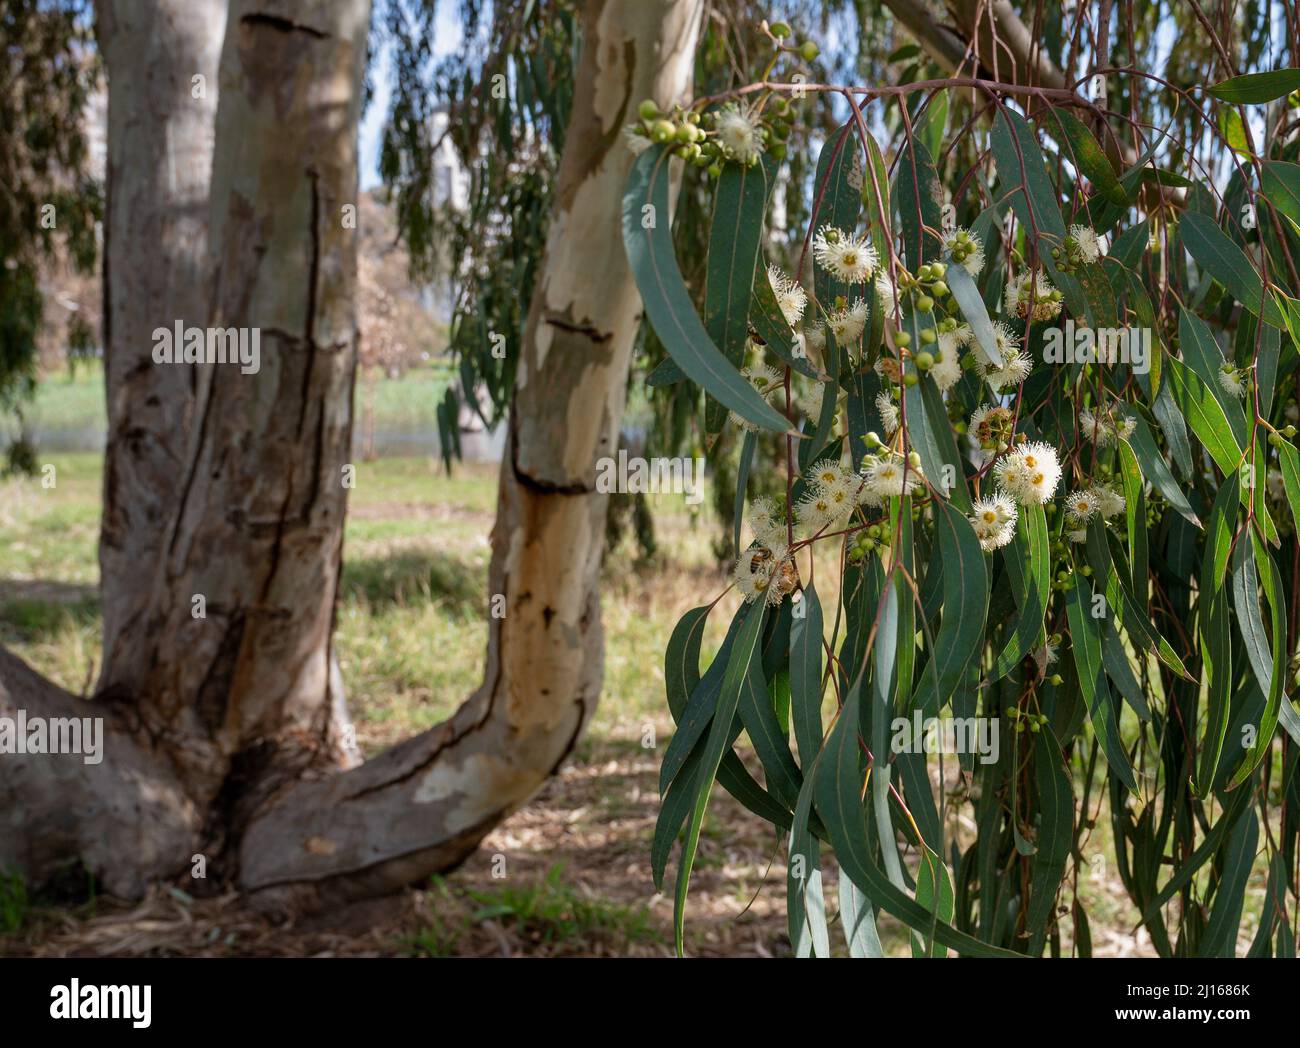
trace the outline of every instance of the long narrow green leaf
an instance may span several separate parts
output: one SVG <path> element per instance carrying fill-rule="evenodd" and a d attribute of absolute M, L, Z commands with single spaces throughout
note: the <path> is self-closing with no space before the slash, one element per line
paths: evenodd
<path fill-rule="evenodd" d="M 1277 70 L 1240 75 L 1223 81 L 1206 89 L 1209 94 L 1222 101 L 1237 104 L 1263 104 L 1284 96 L 1300 87 L 1300 69 L 1285 68 Z"/>
<path fill-rule="evenodd" d="M 930 715 L 936 714 L 953 694 L 983 641 L 988 602 L 989 586 L 984 556 L 970 523 L 962 513 L 943 500 L 933 500 L 933 509 L 938 546 L 944 563 L 943 575 L 944 589 L 943 615 L 929 666 L 922 673 L 910 706 Z"/>
<path fill-rule="evenodd" d="M 663 146 L 652 146 L 638 157 L 631 170 L 623 200 L 623 239 L 628 259 L 649 318 L 666 349 L 685 374 L 730 409 L 762 428 L 784 433 L 789 430 L 789 422 L 750 385 L 713 344 L 691 302 L 675 256 L 669 224 L 668 155 Z"/>
<path fill-rule="evenodd" d="M 1067 607 L 1073 656 L 1080 683 L 1094 731 L 1111 770 L 1121 782 L 1131 790 L 1136 790 L 1136 779 L 1119 732 L 1115 708 L 1102 672 L 1100 624 L 1093 614 L 1093 593 L 1088 579 L 1077 573 L 1069 593 Z"/>
<path fill-rule="evenodd" d="M 717 706 L 710 729 L 706 745 L 696 776 L 695 797 L 679 862 L 674 904 L 675 950 L 680 957 L 684 952 L 684 922 L 686 898 L 705 811 L 719 765 L 730 746 L 731 738 L 729 729 L 738 707 L 742 690 L 754 659 L 765 618 L 766 605 L 761 601 L 754 601 L 746 610 L 728 659 Z"/>
<path fill-rule="evenodd" d="M 1019 613 L 1014 627 L 990 674 L 990 680 L 998 680 L 1014 669 L 1031 649 L 1043 632 L 1044 616 L 1050 594 L 1051 575 L 1050 546 L 1045 515 L 1042 506 L 1028 506 L 1020 508 L 1016 537 L 1013 544 L 1004 549 L 1004 561 L 1011 576 L 1020 582 L 1015 591 Z"/>

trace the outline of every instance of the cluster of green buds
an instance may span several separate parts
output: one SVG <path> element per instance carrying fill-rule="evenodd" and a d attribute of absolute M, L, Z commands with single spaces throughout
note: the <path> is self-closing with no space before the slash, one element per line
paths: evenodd
<path fill-rule="evenodd" d="M 1279 431 L 1276 430 L 1269 433 L 1268 440 L 1271 445 L 1280 448 L 1284 442 L 1283 438 L 1294 438 L 1297 432 L 1297 426 L 1289 424 Z"/>
<path fill-rule="evenodd" d="M 1065 565 L 1056 574 L 1051 585 L 1052 591 L 1063 593 L 1068 591 L 1074 587 L 1073 569 L 1067 559 Z M 1092 570 L 1085 565 L 1079 568 L 1080 574 L 1090 575 Z M 1058 549 L 1058 552 L 1063 553 L 1068 557 L 1068 551 Z"/>
<path fill-rule="evenodd" d="M 944 240 L 949 248 L 954 263 L 963 264 L 973 255 L 982 250 L 981 244 L 970 236 L 969 231 L 963 228 L 958 228 L 950 239 Z"/>
<path fill-rule="evenodd" d="M 944 280 L 946 273 L 945 263 L 935 262 L 921 265 L 914 277 L 904 270 L 899 272 L 898 283 L 900 292 L 909 296 L 913 307 L 920 313 L 929 313 L 938 307 L 949 316 L 955 316 L 959 308 L 950 298 L 950 291 Z M 933 330 L 929 341 L 934 341 Z"/>
<path fill-rule="evenodd" d="M 1047 717 L 1040 713 L 1025 711 L 1013 706 L 1007 709 L 1007 715 L 1011 720 L 1014 726 L 1014 731 L 1019 734 L 1027 730 L 1034 734 L 1038 734 L 1047 723 Z"/>
<path fill-rule="evenodd" d="M 1081 244 L 1077 235 L 1072 232 L 1066 235 L 1062 245 L 1052 247 L 1050 253 L 1058 271 L 1066 273 L 1071 273 L 1075 271 L 1082 265 L 1092 260 L 1086 250 Z"/>
<path fill-rule="evenodd" d="M 686 112 L 678 105 L 669 113 L 664 113 L 652 99 L 644 99 L 638 107 L 639 124 L 633 126 L 637 131 L 652 142 L 672 146 L 673 154 L 698 166 L 709 166 L 706 157 L 707 135 L 700 125 L 700 115 L 695 112 Z"/>
<path fill-rule="evenodd" d="M 859 564 L 870 556 L 875 555 L 884 559 L 890 547 L 890 530 L 887 525 L 872 524 L 856 533 L 849 541 L 847 555 L 850 563 Z"/>
<path fill-rule="evenodd" d="M 791 27 L 786 23 L 777 21 L 768 27 L 769 34 L 777 40 L 782 42 L 780 46 L 781 50 L 797 53 L 806 62 L 811 62 L 817 58 L 820 52 L 817 44 L 811 41 L 805 41 L 798 44 L 793 40 Z"/>

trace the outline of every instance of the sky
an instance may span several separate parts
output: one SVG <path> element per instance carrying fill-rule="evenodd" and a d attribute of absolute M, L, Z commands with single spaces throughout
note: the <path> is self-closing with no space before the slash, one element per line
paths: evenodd
<path fill-rule="evenodd" d="M 367 191 L 381 184 L 378 167 L 382 131 L 386 120 L 391 94 L 390 83 L 392 67 L 390 45 L 385 43 L 376 58 L 372 74 L 374 92 L 370 103 L 363 116 L 360 129 L 360 181 L 362 190 Z M 459 47 L 462 35 L 454 4 L 442 1 L 438 6 L 434 47 L 435 57 L 442 58 Z"/>

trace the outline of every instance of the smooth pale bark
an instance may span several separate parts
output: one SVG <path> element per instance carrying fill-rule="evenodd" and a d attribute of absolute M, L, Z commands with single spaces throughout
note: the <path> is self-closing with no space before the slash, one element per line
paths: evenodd
<path fill-rule="evenodd" d="M 595 492 L 596 461 L 615 452 L 640 304 L 619 236 L 622 191 L 632 160 L 620 133 L 643 97 L 667 106 L 688 92 L 703 0 L 612 0 L 587 5 L 572 116 L 563 151 L 542 273 L 529 312 L 502 470 L 488 593 L 505 595 L 506 615 L 491 621 L 485 681 L 451 720 L 342 775 L 293 787 L 252 819 L 241 848 L 239 884 L 270 909 L 304 909 L 399 887 L 461 862 L 499 820 L 525 802 L 565 758 L 594 710 L 602 680 L 603 648 L 598 588 L 607 497 Z"/>
<path fill-rule="evenodd" d="M 177 478 L 185 461 L 186 437 L 194 400 L 194 369 L 156 367 L 152 360 L 152 331 L 180 320 L 204 326 L 208 306 L 207 241 L 218 61 L 226 18 L 227 0 L 98 0 L 96 32 L 108 79 L 108 114 L 103 315 L 108 421 L 100 546 L 104 638 L 100 693 L 131 696 L 139 690 L 143 665 L 134 643 L 143 637 L 142 616 L 152 593 L 149 566 L 157 563 L 178 496 Z"/>

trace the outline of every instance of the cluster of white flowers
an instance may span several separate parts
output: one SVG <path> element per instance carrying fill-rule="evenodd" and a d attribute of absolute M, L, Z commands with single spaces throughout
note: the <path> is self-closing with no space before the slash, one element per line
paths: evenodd
<path fill-rule="evenodd" d="M 968 229 L 960 227 L 942 237 L 942 248 L 973 277 L 977 277 L 985 265 L 985 255 L 981 241 Z"/>
<path fill-rule="evenodd" d="M 771 498 L 760 498 L 751 503 L 749 510 L 749 521 L 756 540 L 738 559 L 733 571 L 733 578 L 746 602 L 753 602 L 761 596 L 770 604 L 777 604 L 798 586 L 798 574 L 788 543 L 788 529 L 784 515 Z"/>
<path fill-rule="evenodd" d="M 1062 470 L 1056 450 L 1049 445 L 1041 442 L 1031 442 L 1018 446 L 1003 458 L 998 461 L 994 468 L 995 476 L 1002 490 L 1018 503 L 1025 505 L 1046 503 L 1053 495 L 1061 478 Z"/>
<path fill-rule="evenodd" d="M 1246 369 L 1237 369 L 1225 362 L 1220 368 L 1218 376 L 1220 385 L 1229 395 L 1244 396 L 1247 390 Z"/>
<path fill-rule="evenodd" d="M 851 304 L 829 315 L 827 319 L 827 324 L 838 345 L 842 347 L 846 347 L 856 343 L 861 336 L 865 327 L 868 311 L 866 301 L 858 299 Z"/>
<path fill-rule="evenodd" d="M 783 388 L 784 378 L 782 372 L 763 363 L 742 368 L 741 373 L 756 391 L 765 398 L 769 398 Z M 729 421 L 747 431 L 756 431 L 756 425 L 732 410 L 729 414 Z"/>
<path fill-rule="evenodd" d="M 924 478 L 917 459 L 908 459 L 887 449 L 881 449 L 880 453 L 864 461 L 862 471 L 864 480 L 863 505 L 879 505 L 887 498 L 913 494 Z"/>
<path fill-rule="evenodd" d="M 1002 360 L 1001 366 L 995 365 L 979 343 L 975 343 L 972 350 L 977 372 L 996 393 L 1018 385 L 1026 379 L 1032 370 L 1032 359 L 1021 349 L 1019 337 L 1006 325 L 1000 322 L 994 322 L 993 327 L 996 347 Z"/>
<path fill-rule="evenodd" d="M 1042 322 L 1054 318 L 1060 313 L 1062 296 L 1059 290 L 1054 287 L 1043 272 L 1038 271 L 1034 273 L 1024 272 L 1008 281 L 1004 291 L 1003 308 L 1007 314 Z"/>
<path fill-rule="evenodd" d="M 798 588 L 798 574 L 793 557 L 786 545 L 779 545 L 772 549 L 755 543 L 738 558 L 733 573 L 733 578 L 745 601 L 750 604 L 762 596 L 769 605 L 779 605 L 784 597 Z"/>
<path fill-rule="evenodd" d="M 762 136 L 758 121 L 750 112 L 735 103 L 730 103 L 714 116 L 714 128 L 718 142 L 725 155 L 731 159 L 747 165 L 756 161 L 763 151 Z"/>
<path fill-rule="evenodd" d="M 807 295 L 803 288 L 789 277 L 777 265 L 769 265 L 767 271 L 768 279 L 779 307 L 788 324 L 793 328 L 797 326 L 804 313 L 807 303 Z"/>
<path fill-rule="evenodd" d="M 865 491 L 863 479 L 834 459 L 824 459 L 815 464 L 806 476 L 807 491 L 796 507 L 796 518 L 802 530 L 807 534 L 814 534 L 829 526 L 839 528 L 846 524 L 855 506 L 861 504 Z"/>
<path fill-rule="evenodd" d="M 1015 503 L 1003 493 L 999 492 L 977 500 L 973 503 L 973 512 L 969 518 L 983 550 L 990 551 L 1006 546 L 1014 539 L 1018 512 Z"/>
<path fill-rule="evenodd" d="M 1099 484 L 1087 489 L 1073 492 L 1066 499 L 1067 523 L 1067 537 L 1074 542 L 1086 541 L 1086 522 L 1095 516 L 1105 520 L 1116 516 L 1125 511 L 1126 503 L 1125 497 L 1106 484 Z"/>
<path fill-rule="evenodd" d="M 835 227 L 824 226 L 816 232 L 813 243 L 814 258 L 824 269 L 837 279 L 850 284 L 864 283 L 870 279 L 878 265 L 878 255 L 865 236 L 843 231 Z"/>
<path fill-rule="evenodd" d="M 1125 414 L 1121 408 L 1116 404 L 1096 414 L 1086 408 L 1079 410 L 1078 420 L 1084 437 L 1100 447 L 1105 447 L 1131 436 L 1136 427 L 1136 419 Z"/>

